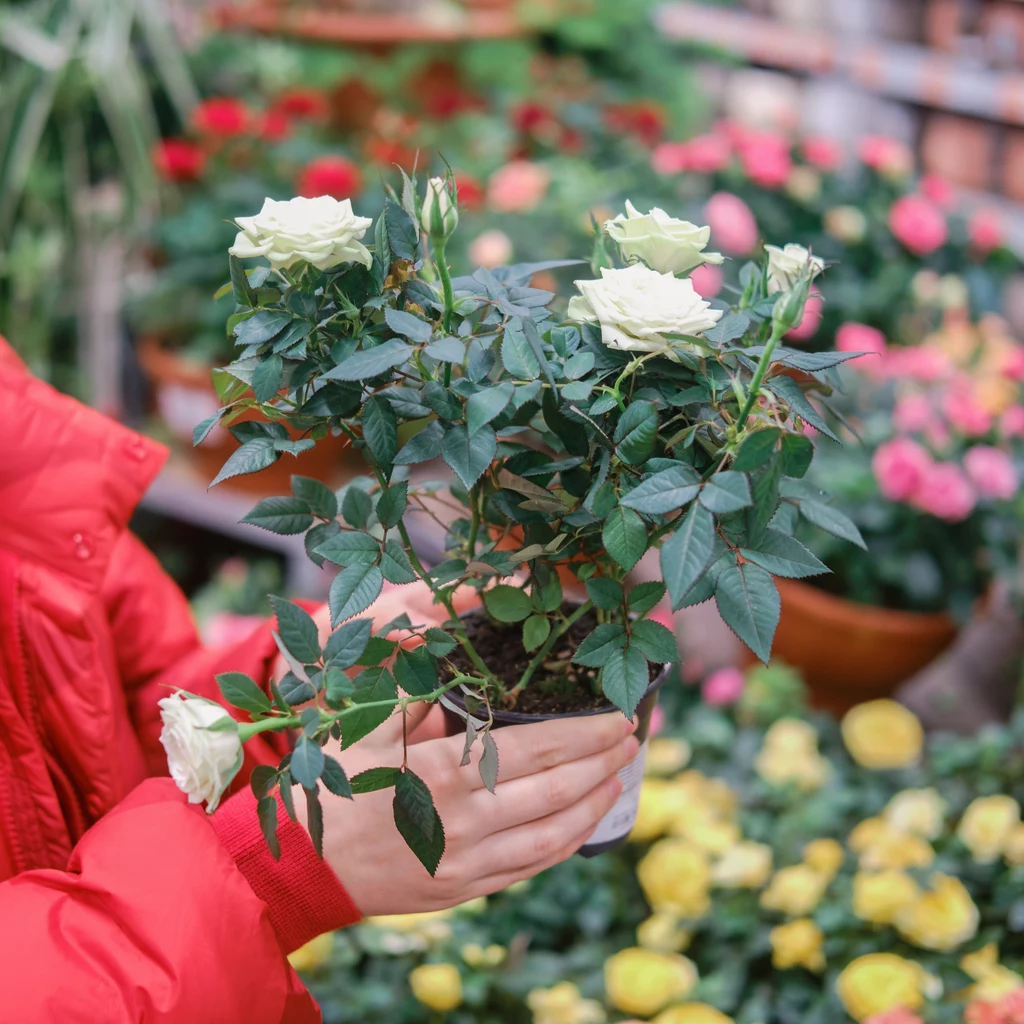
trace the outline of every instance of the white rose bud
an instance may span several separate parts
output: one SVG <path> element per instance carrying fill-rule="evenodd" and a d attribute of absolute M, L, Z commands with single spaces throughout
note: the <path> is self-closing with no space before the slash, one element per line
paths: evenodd
<path fill-rule="evenodd" d="M 327 195 L 315 198 L 297 197 L 287 201 L 266 199 L 260 213 L 253 217 L 241 217 L 235 220 L 240 229 L 229 252 L 239 258 L 265 256 L 275 269 L 284 269 L 303 259 L 323 271 L 344 262 L 355 262 L 370 268 L 373 257 L 360 240 L 372 223 L 372 219 L 354 215 L 350 199 L 339 201 Z"/>
<path fill-rule="evenodd" d="M 723 255 L 712 252 L 703 252 L 710 238 L 710 228 L 697 226 L 689 222 L 671 217 L 663 210 L 655 207 L 648 214 L 642 214 L 627 200 L 625 213 L 605 222 L 605 231 L 619 246 L 624 258 L 629 261 L 640 259 L 655 271 L 674 274 L 687 272 L 704 263 L 722 264 Z"/>
<path fill-rule="evenodd" d="M 424 231 L 435 241 L 446 241 L 455 231 L 459 220 L 457 207 L 453 202 L 445 178 L 434 177 L 427 180 L 426 192 L 421 212 L 421 220 Z"/>
<path fill-rule="evenodd" d="M 671 273 L 659 273 L 640 264 L 634 264 L 624 269 L 601 268 L 601 279 L 575 281 L 581 293 L 570 301 L 568 315 L 571 319 L 600 323 L 604 345 L 622 351 L 663 352 L 670 356 L 672 348 L 689 351 L 703 351 L 699 346 L 671 339 L 668 335 L 697 335 L 713 326 L 723 316 L 723 311 L 713 309 L 695 290 L 690 280 L 677 278 Z"/>
<path fill-rule="evenodd" d="M 226 728 L 210 728 L 223 719 L 232 720 L 226 709 L 214 702 L 177 692 L 158 701 L 163 727 L 159 738 L 167 754 L 170 775 L 179 789 L 187 795 L 189 803 L 206 802 L 209 814 L 215 810 L 223 794 L 243 763 L 242 741 L 234 724 Z"/>
<path fill-rule="evenodd" d="M 810 270 L 809 281 L 824 270 L 825 264 L 821 258 L 812 256 L 807 248 L 795 243 L 788 243 L 784 248 L 768 245 L 763 246 L 769 257 L 768 266 L 768 293 L 771 294 L 792 289 L 794 285 L 804 277 L 806 271 Z"/>

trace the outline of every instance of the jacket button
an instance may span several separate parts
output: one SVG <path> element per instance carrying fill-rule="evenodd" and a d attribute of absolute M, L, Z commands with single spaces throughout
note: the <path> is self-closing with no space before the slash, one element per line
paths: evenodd
<path fill-rule="evenodd" d="M 94 548 L 90 539 L 85 535 L 81 533 L 75 533 L 72 538 L 74 545 L 74 552 L 77 557 L 82 560 L 88 560 L 94 553 Z"/>

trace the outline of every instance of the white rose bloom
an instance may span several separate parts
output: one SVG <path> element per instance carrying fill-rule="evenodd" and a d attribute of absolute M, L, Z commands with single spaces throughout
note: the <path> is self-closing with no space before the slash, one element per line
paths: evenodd
<path fill-rule="evenodd" d="M 652 269 L 664 273 L 684 273 L 704 263 L 722 264 L 722 254 L 703 251 L 710 238 L 710 228 L 697 226 L 689 222 L 671 217 L 665 211 L 656 207 L 646 214 L 642 214 L 627 200 L 625 213 L 605 222 L 604 229 L 619 245 L 626 260 L 641 259 Z"/>
<path fill-rule="evenodd" d="M 230 716 L 225 709 L 216 703 L 178 692 L 158 702 L 163 726 L 159 739 L 167 754 L 170 774 L 178 788 L 188 796 L 189 803 L 207 802 L 209 814 L 215 810 L 220 799 L 242 764 L 243 758 L 241 741 L 235 729 L 216 730 L 209 727 L 219 720 Z"/>
<path fill-rule="evenodd" d="M 235 221 L 241 229 L 228 252 L 240 258 L 265 256 L 275 269 L 283 269 L 300 260 L 304 260 L 323 271 L 344 262 L 357 262 L 369 268 L 372 262 L 370 251 L 359 241 L 372 223 L 372 219 L 354 215 L 350 198 L 339 201 L 328 195 L 315 198 L 297 197 L 287 201 L 266 199 L 260 213 L 253 217 L 240 217 Z"/>
<path fill-rule="evenodd" d="M 711 328 L 723 316 L 723 311 L 713 309 L 695 290 L 690 280 L 676 278 L 670 273 L 659 273 L 638 263 L 623 269 L 601 269 L 601 279 L 575 281 L 581 294 L 570 301 L 568 315 L 570 319 L 600 323 L 603 341 L 608 347 L 624 351 L 655 352 L 665 350 L 668 355 L 672 347 L 696 352 L 699 347 L 666 338 L 668 334 L 696 335 Z"/>
<path fill-rule="evenodd" d="M 768 270 L 768 294 L 790 290 L 799 279 L 810 261 L 812 269 L 812 279 L 824 270 L 825 264 L 821 258 L 812 256 L 807 248 L 795 243 L 789 243 L 783 248 L 765 244 L 764 248 L 769 257 Z"/>

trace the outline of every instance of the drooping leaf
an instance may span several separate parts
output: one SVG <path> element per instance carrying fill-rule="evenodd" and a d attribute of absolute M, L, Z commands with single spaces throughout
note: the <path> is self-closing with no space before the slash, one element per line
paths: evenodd
<path fill-rule="evenodd" d="M 680 660 L 676 637 L 666 626 L 649 619 L 642 619 L 632 623 L 630 627 L 630 647 L 637 647 L 648 661 L 657 664 L 673 663 Z"/>
<path fill-rule="evenodd" d="M 768 663 L 773 637 L 780 617 L 780 600 L 777 588 L 770 574 L 759 566 L 746 563 L 727 568 L 719 575 L 715 590 L 716 603 L 724 621 L 762 662 Z"/>
<path fill-rule="evenodd" d="M 318 788 L 315 784 L 311 787 L 303 787 L 307 811 L 307 817 L 306 826 L 313 846 L 319 858 L 323 858 L 323 834 L 324 830 L 322 809 L 319 799 Z"/>
<path fill-rule="evenodd" d="M 742 548 L 741 553 L 745 559 L 760 566 L 774 575 L 786 578 L 803 578 L 829 572 L 828 568 L 808 549 L 796 539 L 772 529 L 767 529 L 754 549 Z"/>
<path fill-rule="evenodd" d="M 271 595 L 270 601 L 278 623 L 278 633 L 291 654 L 300 662 L 305 665 L 317 663 L 321 655 L 316 623 L 304 609 L 284 598 Z"/>
<path fill-rule="evenodd" d="M 627 572 L 632 570 L 647 549 L 647 529 L 641 517 L 634 510 L 620 506 L 612 509 L 608 515 L 602 531 L 602 539 L 608 554 Z"/>
<path fill-rule="evenodd" d="M 442 455 L 446 463 L 456 474 L 467 489 L 471 488 L 489 467 L 496 454 L 497 440 L 494 431 L 488 426 L 481 427 L 471 436 L 464 425 L 457 425 L 447 430 L 442 445 Z"/>
<path fill-rule="evenodd" d="M 400 834 L 431 876 L 435 875 L 445 849 L 445 837 L 442 822 L 436 811 L 431 794 L 425 783 L 411 771 L 405 769 L 396 781 L 393 803 L 394 820 Z"/>
<path fill-rule="evenodd" d="M 643 654 L 636 647 L 626 647 L 611 652 L 605 661 L 601 676 L 602 688 L 607 698 L 622 711 L 627 718 L 632 718 L 637 705 L 644 695 L 649 685 L 649 675 L 647 662 Z"/>
<path fill-rule="evenodd" d="M 269 714 L 272 710 L 271 701 L 258 685 L 247 674 L 232 671 L 218 674 L 215 677 L 222 695 L 227 702 L 236 707 L 258 714 Z"/>
<path fill-rule="evenodd" d="M 389 402 L 378 394 L 370 397 L 363 406 L 362 417 L 363 437 L 374 459 L 384 469 L 386 476 L 390 473 L 398 447 L 397 419 Z"/>
<path fill-rule="evenodd" d="M 267 796 L 259 800 L 257 804 L 257 816 L 267 846 L 274 859 L 279 861 L 281 854 L 277 833 L 277 802 L 273 797 Z"/>
<path fill-rule="evenodd" d="M 280 535 L 292 535 L 305 532 L 314 523 L 308 504 L 299 498 L 285 496 L 263 498 L 240 522 L 253 525 Z"/>
<path fill-rule="evenodd" d="M 575 663 L 586 666 L 599 668 L 603 666 L 611 653 L 624 647 L 627 639 L 625 626 L 615 623 L 604 623 L 598 625 L 581 643 L 572 659 Z"/>
<path fill-rule="evenodd" d="M 332 582 L 329 595 L 332 628 L 348 619 L 359 614 L 372 604 L 380 594 L 383 586 L 383 576 L 379 567 L 356 564 L 343 569 Z"/>
<path fill-rule="evenodd" d="M 684 597 L 709 565 L 714 550 L 715 534 L 714 520 L 710 512 L 696 502 L 686 512 L 679 527 L 664 543 L 661 550 L 661 563 L 662 577 L 667 585 L 673 609 L 678 609 Z"/>
<path fill-rule="evenodd" d="M 737 511 L 750 506 L 752 502 L 748 477 L 743 473 L 730 470 L 717 473 L 710 477 L 701 490 L 699 500 L 703 506 L 713 512 L 726 513 Z"/>
<path fill-rule="evenodd" d="M 329 755 L 324 755 L 324 767 L 321 774 L 321 779 L 329 792 L 341 797 L 352 799 L 353 791 L 344 769 L 336 759 Z"/>
<path fill-rule="evenodd" d="M 643 481 L 621 499 L 622 505 L 647 514 L 664 514 L 681 508 L 692 500 L 700 490 L 700 476 L 693 468 L 681 464 L 654 474 Z"/>
<path fill-rule="evenodd" d="M 532 604 L 527 594 L 518 588 L 510 585 L 500 584 L 482 593 L 484 604 L 489 614 L 499 621 L 513 623 L 525 620 L 532 612 Z"/>
<path fill-rule="evenodd" d="M 289 770 L 293 778 L 305 788 L 313 788 L 323 769 L 325 762 L 323 750 L 319 745 L 303 734 L 299 736 L 293 749 L 289 765 Z"/>
<path fill-rule="evenodd" d="M 488 790 L 493 794 L 496 786 L 499 768 L 499 761 L 498 748 L 490 730 L 484 733 L 482 741 L 482 753 L 478 768 L 481 779 Z"/>
<path fill-rule="evenodd" d="M 232 453 L 211 483 L 210 487 L 236 476 L 257 472 L 270 466 L 279 458 L 280 454 L 275 448 L 273 438 L 264 436 L 248 440 Z"/>

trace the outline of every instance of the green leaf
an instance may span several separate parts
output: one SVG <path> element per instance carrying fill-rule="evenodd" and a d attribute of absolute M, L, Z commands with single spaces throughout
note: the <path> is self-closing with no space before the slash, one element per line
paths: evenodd
<path fill-rule="evenodd" d="M 329 593 L 329 603 L 332 627 L 336 627 L 340 623 L 359 614 L 372 604 L 380 594 L 383 586 L 383 576 L 381 570 L 375 566 L 369 567 L 357 564 L 344 568 L 332 582 Z"/>
<path fill-rule="evenodd" d="M 321 655 L 316 623 L 306 611 L 287 599 L 271 595 L 270 601 L 278 623 L 278 633 L 290 653 L 300 662 L 305 665 L 317 663 Z"/>
<path fill-rule="evenodd" d="M 387 529 L 395 528 L 406 510 L 407 501 L 408 481 L 403 480 L 392 484 L 382 491 L 377 503 L 376 511 L 379 522 Z"/>
<path fill-rule="evenodd" d="M 666 587 L 664 583 L 656 581 L 651 581 L 638 584 L 630 590 L 627 599 L 628 610 L 635 615 L 642 615 L 654 608 L 664 598 L 666 591 Z"/>
<path fill-rule="evenodd" d="M 521 589 L 508 585 L 500 584 L 482 593 L 482 597 L 487 611 L 492 617 L 502 622 L 513 623 L 525 620 L 532 613 L 532 605 L 529 597 Z"/>
<path fill-rule="evenodd" d="M 549 619 L 543 615 L 533 614 L 526 619 L 523 626 L 523 643 L 524 649 L 531 652 L 539 649 L 548 638 L 551 626 Z"/>
<path fill-rule="evenodd" d="M 266 796 L 277 782 L 278 778 L 278 769 L 271 765 L 260 764 L 254 767 L 250 776 L 250 788 L 257 801 Z"/>
<path fill-rule="evenodd" d="M 570 380 L 575 380 L 585 376 L 595 367 L 595 357 L 593 353 L 588 351 L 576 352 L 564 363 L 564 376 Z"/>
<path fill-rule="evenodd" d="M 349 697 L 354 693 L 354 685 L 351 680 L 342 669 L 330 665 L 323 673 L 324 686 L 327 702 L 334 707 L 339 707 L 344 703 L 344 698 Z"/>
<path fill-rule="evenodd" d="M 748 477 L 745 474 L 733 471 L 725 471 L 712 475 L 704 485 L 699 497 L 700 503 L 712 512 L 729 513 L 751 506 L 752 502 Z"/>
<path fill-rule="evenodd" d="M 563 590 L 557 572 L 551 571 L 542 585 L 536 577 L 532 588 L 531 595 L 534 608 L 541 612 L 553 612 L 561 608 L 563 601 Z"/>
<path fill-rule="evenodd" d="M 353 794 L 358 795 L 378 791 L 389 788 L 395 785 L 401 773 L 400 768 L 388 767 L 376 767 L 364 771 L 354 776 L 350 781 Z"/>
<path fill-rule="evenodd" d="M 332 633 L 325 644 L 323 654 L 325 663 L 343 670 L 356 664 L 366 647 L 372 631 L 372 619 L 357 619 L 345 623 Z"/>
<path fill-rule="evenodd" d="M 220 408 L 218 411 L 203 420 L 193 428 L 192 441 L 194 447 L 200 446 L 215 426 L 219 423 L 221 416 L 224 410 Z"/>
<path fill-rule="evenodd" d="M 605 578 L 593 577 L 585 581 L 585 588 L 590 599 L 597 608 L 609 610 L 620 608 L 623 602 L 623 590 L 621 584 L 616 581 Z"/>
<path fill-rule="evenodd" d="M 606 623 L 597 626 L 581 643 L 572 659 L 575 663 L 586 666 L 599 668 L 603 666 L 610 655 L 625 646 L 627 637 L 625 628 L 622 624 Z"/>
<path fill-rule="evenodd" d="M 261 830 L 268 848 L 275 860 L 279 860 L 281 855 L 280 847 L 277 837 L 277 802 L 273 797 L 267 796 L 257 801 L 257 814 Z"/>
<path fill-rule="evenodd" d="M 602 532 L 602 539 L 607 553 L 627 572 L 633 568 L 647 549 L 647 531 L 644 522 L 636 512 L 620 505 L 612 509 L 605 522 Z"/>
<path fill-rule="evenodd" d="M 430 324 L 408 312 L 399 310 L 392 307 L 385 307 L 385 321 L 392 330 L 416 343 L 425 343 L 430 341 L 433 332 Z"/>
<path fill-rule="evenodd" d="M 779 376 L 769 379 L 764 383 L 767 388 L 787 403 L 793 413 L 831 439 L 838 442 L 838 439 L 806 396 L 798 383 L 788 376 Z"/>
<path fill-rule="evenodd" d="M 444 630 L 437 627 L 431 627 L 426 630 L 424 634 L 427 649 L 432 654 L 438 657 L 444 656 L 451 652 L 457 645 L 457 641 Z"/>
<path fill-rule="evenodd" d="M 621 504 L 636 511 L 651 514 L 664 514 L 681 508 L 692 500 L 700 490 L 700 475 L 689 466 L 679 465 L 651 475 L 621 499 Z"/>
<path fill-rule="evenodd" d="M 802 516 L 810 523 L 841 539 L 849 541 L 866 551 L 867 546 L 862 537 L 858 528 L 849 517 L 836 509 L 821 502 L 808 499 L 804 499 L 797 504 Z"/>
<path fill-rule="evenodd" d="M 297 475 L 291 475 L 291 487 L 292 493 L 296 498 L 305 502 L 316 517 L 329 521 L 334 519 L 338 513 L 338 504 L 336 496 L 332 490 L 319 480 L 313 478 Z"/>
<path fill-rule="evenodd" d="M 317 553 L 317 548 L 335 536 L 340 532 L 340 526 L 336 521 L 321 523 L 310 528 L 306 533 L 304 539 L 304 545 L 307 555 L 313 563 L 320 567 L 324 564 L 325 558 Z"/>
<path fill-rule="evenodd" d="M 535 380 L 540 374 L 540 365 L 523 333 L 512 328 L 507 328 L 501 346 L 501 359 L 509 373 L 521 380 Z"/>
<path fill-rule="evenodd" d="M 330 755 L 324 755 L 324 767 L 321 774 L 321 778 L 327 790 L 337 796 L 352 799 L 353 792 L 345 771 L 338 761 Z"/>
<path fill-rule="evenodd" d="M 402 547 L 397 541 L 392 539 L 387 541 L 381 559 L 380 566 L 385 579 L 394 584 L 401 585 L 412 583 L 418 578 L 410 560 Z"/>
<path fill-rule="evenodd" d="M 754 470 L 765 464 L 772 455 L 778 443 L 782 432 L 778 428 L 771 427 L 762 429 L 749 434 L 742 444 L 732 465 L 733 470 L 743 472 Z"/>
<path fill-rule="evenodd" d="M 282 453 L 286 453 L 296 456 L 315 447 L 315 441 L 311 438 L 302 438 L 298 439 L 275 439 L 273 443 L 275 451 Z"/>
<path fill-rule="evenodd" d="M 295 497 L 282 496 L 262 499 L 240 522 L 253 525 L 280 535 L 292 535 L 305 532 L 313 523 L 313 518 L 309 511 L 307 503 Z"/>
<path fill-rule="evenodd" d="M 616 453 L 623 462 L 632 465 L 642 464 L 653 454 L 657 433 L 657 412 L 653 403 L 641 399 L 630 404 L 620 418 L 616 426 L 614 437 L 617 446 Z"/>
<path fill-rule="evenodd" d="M 506 381 L 476 392 L 469 397 L 466 410 L 467 429 L 470 436 L 474 435 L 481 427 L 489 423 L 502 413 L 512 399 L 514 391 L 514 383 Z"/>
<path fill-rule="evenodd" d="M 393 670 L 397 685 L 410 696 L 425 696 L 433 692 L 439 686 L 438 668 L 436 660 L 424 646 L 410 651 L 400 648 L 396 656 Z"/>
<path fill-rule="evenodd" d="M 448 336 L 424 347 L 424 354 L 436 360 L 460 365 L 464 362 L 466 355 L 466 345 L 460 338 Z"/>
<path fill-rule="evenodd" d="M 780 617 L 780 597 L 771 575 L 759 566 L 748 563 L 727 568 L 719 575 L 715 590 L 716 603 L 724 621 L 762 662 L 768 663 L 773 637 Z"/>
<path fill-rule="evenodd" d="M 415 464 L 435 459 L 441 456 L 442 444 L 445 434 L 444 429 L 439 422 L 433 421 L 413 436 L 398 452 L 394 461 L 396 465 L 406 465 Z"/>
<path fill-rule="evenodd" d="M 258 714 L 269 714 L 273 708 L 270 700 L 258 685 L 247 674 L 232 671 L 218 674 L 215 677 L 222 695 L 227 702 L 236 707 Z"/>
<path fill-rule="evenodd" d="M 274 439 L 267 437 L 258 437 L 246 442 L 233 452 L 211 483 L 210 487 L 236 476 L 257 472 L 273 464 L 279 457 L 280 453 L 274 449 Z"/>
<path fill-rule="evenodd" d="M 676 636 L 666 626 L 648 619 L 642 619 L 632 623 L 630 627 L 630 645 L 639 649 L 646 659 L 655 664 L 677 663 L 680 659 Z"/>
<path fill-rule="evenodd" d="M 258 303 L 256 295 L 250 284 L 243 265 L 237 256 L 229 254 L 228 256 L 231 288 L 237 304 L 254 308 Z"/>
<path fill-rule="evenodd" d="M 363 349 L 355 352 L 342 362 L 322 375 L 326 379 L 349 381 L 360 381 L 376 377 L 395 367 L 407 362 L 416 349 L 397 339 L 391 339 L 373 348 Z"/>
<path fill-rule="evenodd" d="M 673 609 L 678 609 L 684 597 L 706 569 L 711 560 L 715 543 L 715 529 L 713 516 L 699 504 L 693 504 L 684 516 L 679 527 L 664 543 L 661 550 L 661 563 L 662 577 L 668 588 Z"/>
<path fill-rule="evenodd" d="M 262 344 L 273 339 L 292 323 L 294 318 L 290 312 L 280 311 L 262 310 L 237 323 L 234 330 L 237 345 L 244 346 Z"/>
<path fill-rule="evenodd" d="M 520 320 L 524 337 L 552 390 L 557 387 L 557 382 L 544 349 L 543 340 L 536 324 L 531 317 L 525 317 Z"/>
<path fill-rule="evenodd" d="M 324 768 L 325 760 L 322 748 L 316 743 L 303 734 L 299 736 L 291 755 L 289 770 L 292 776 L 299 784 L 308 789 L 315 787 L 316 782 Z"/>
<path fill-rule="evenodd" d="M 497 452 L 497 440 L 494 432 L 489 426 L 484 426 L 471 436 L 466 427 L 461 425 L 457 425 L 448 430 L 442 442 L 442 455 L 444 460 L 456 474 L 466 489 L 471 488 L 489 467 Z"/>
<path fill-rule="evenodd" d="M 283 700 L 290 705 L 297 705 L 302 704 L 312 699 L 316 692 L 309 682 L 299 678 L 292 672 L 288 672 L 279 681 L 278 688 Z"/>
<path fill-rule="evenodd" d="M 278 790 L 281 802 L 285 809 L 289 817 L 293 821 L 297 821 L 291 791 L 293 782 L 289 771 L 286 769 L 280 772 L 280 782 Z"/>
<path fill-rule="evenodd" d="M 252 375 L 252 386 L 255 397 L 259 402 L 268 402 L 275 397 L 281 386 L 283 367 L 282 356 L 273 353 L 255 366 Z"/>
<path fill-rule="evenodd" d="M 814 554 L 798 541 L 791 537 L 772 529 L 767 529 L 755 549 L 742 548 L 740 552 L 747 561 L 753 562 L 774 575 L 789 578 L 802 578 L 826 573 L 830 571 Z"/>
<path fill-rule="evenodd" d="M 353 679 L 354 691 L 352 697 L 354 710 L 349 709 L 341 720 L 343 750 L 370 733 L 388 719 L 394 710 L 393 704 L 358 709 L 359 704 L 380 701 L 397 701 L 398 695 L 395 679 L 387 668 L 381 666 L 366 669 Z"/>
<path fill-rule="evenodd" d="M 373 537 L 366 533 L 345 531 L 333 536 L 315 549 L 317 554 L 336 565 L 347 567 L 357 565 L 370 566 L 376 563 L 380 555 L 380 545 Z"/>
<path fill-rule="evenodd" d="M 706 339 L 717 344 L 721 344 L 743 336 L 746 332 L 750 324 L 750 319 L 742 313 L 730 313 L 720 319 L 716 325 L 703 333 Z"/>
<path fill-rule="evenodd" d="M 445 848 L 445 839 L 443 826 L 434 806 L 430 792 L 425 783 L 411 771 L 405 769 L 396 781 L 393 803 L 394 820 L 400 834 L 431 876 L 435 875 Z"/>
<path fill-rule="evenodd" d="M 375 461 L 389 474 L 398 449 L 397 421 L 392 407 L 384 397 L 378 394 L 368 398 L 363 407 L 362 416 L 363 437 Z"/>
<path fill-rule="evenodd" d="M 420 237 L 418 227 L 399 204 L 388 198 L 385 202 L 384 215 L 390 247 L 394 256 L 412 263 L 417 262 Z"/>
<path fill-rule="evenodd" d="M 372 498 L 361 488 L 353 484 L 346 488 L 342 499 L 341 510 L 344 519 L 351 526 L 357 529 L 364 529 L 373 510 Z"/>
<path fill-rule="evenodd" d="M 498 749 L 490 730 L 484 733 L 482 741 L 482 753 L 478 768 L 481 779 L 490 793 L 494 794 L 499 770 L 499 762 Z"/>
<path fill-rule="evenodd" d="M 603 691 L 610 701 L 623 711 L 627 718 L 632 719 L 637 705 L 644 695 L 650 683 L 647 661 L 641 652 L 633 647 L 611 651 L 605 662 L 601 675 L 601 680 Z"/>
<path fill-rule="evenodd" d="M 752 493 L 753 505 L 745 512 L 746 526 L 746 541 L 749 546 L 756 548 L 779 504 L 779 486 L 781 459 L 773 457 L 766 468 L 754 477 L 752 485 Z"/>
<path fill-rule="evenodd" d="M 795 478 L 802 478 L 810 467 L 814 454 L 814 448 L 810 439 L 801 434 L 784 434 L 782 441 L 782 457 L 781 470 L 783 475 Z"/>

